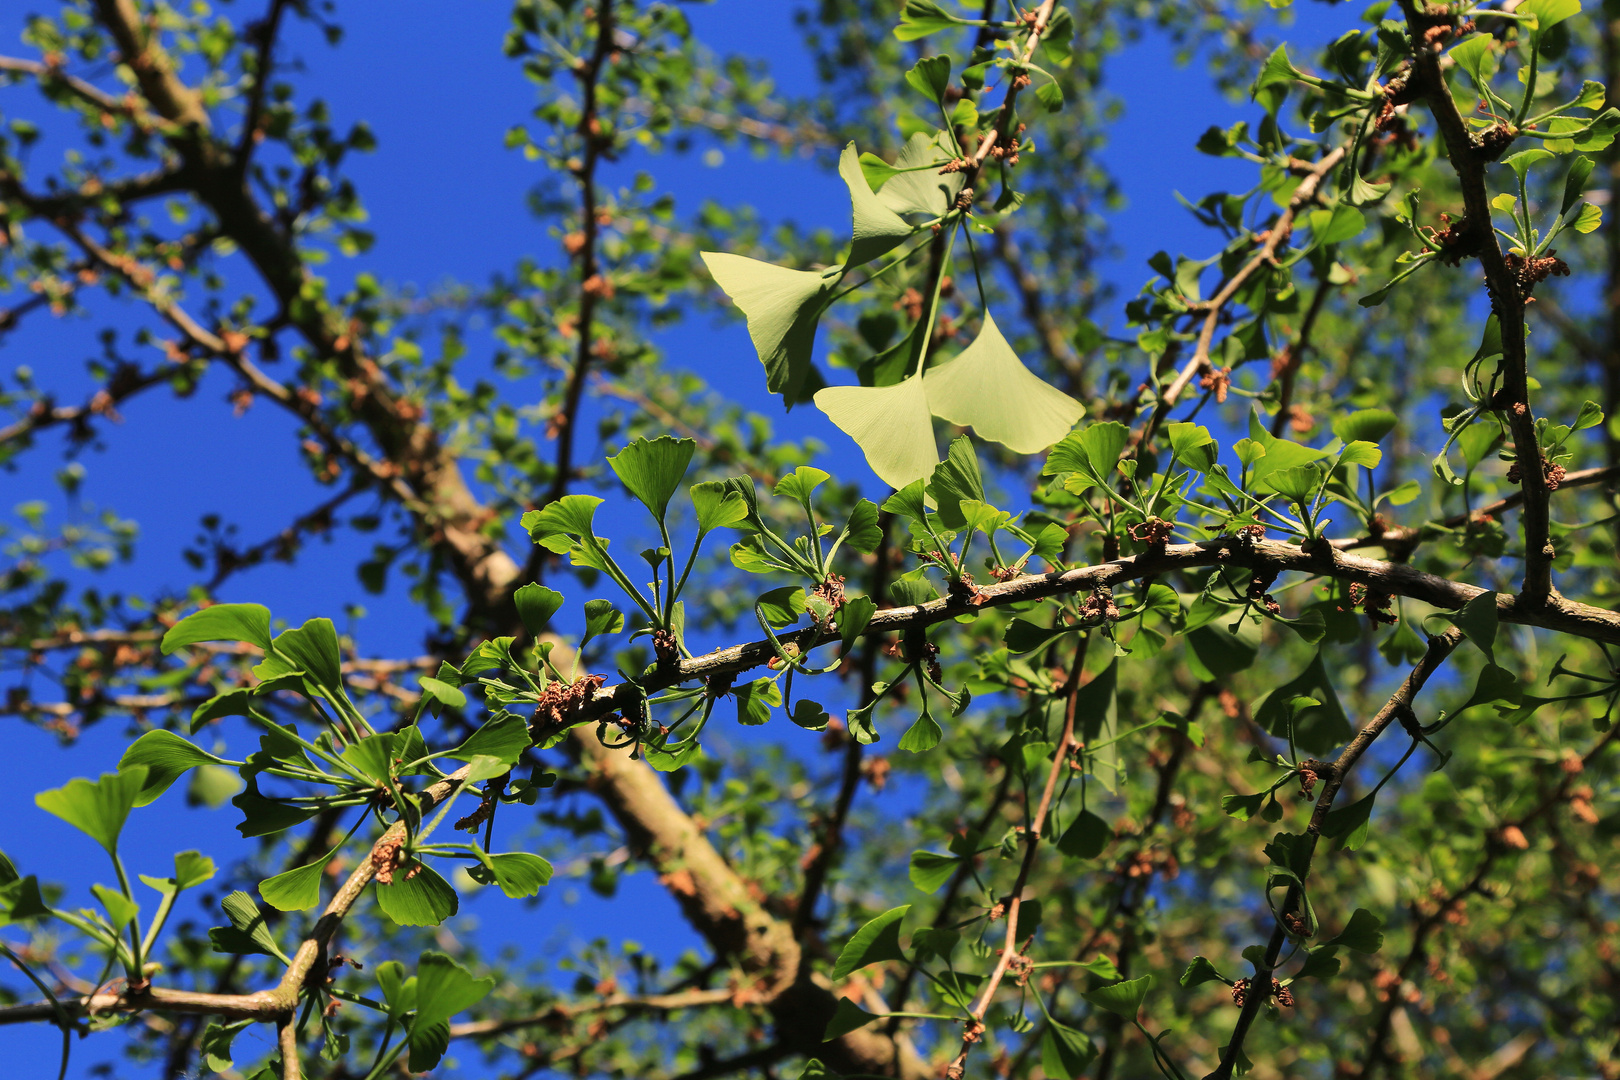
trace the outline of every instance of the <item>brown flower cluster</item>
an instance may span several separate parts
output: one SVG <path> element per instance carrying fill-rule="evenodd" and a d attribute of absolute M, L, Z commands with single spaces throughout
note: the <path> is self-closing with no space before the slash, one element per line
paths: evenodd
<path fill-rule="evenodd" d="M 1133 540 L 1154 547 L 1163 547 L 1169 539 L 1173 528 L 1170 522 L 1155 516 L 1147 519 L 1130 527 L 1129 534 Z"/>
<path fill-rule="evenodd" d="M 1295 1004 L 1290 988 L 1281 984 L 1279 980 L 1272 978 L 1271 996 L 1280 1006 L 1291 1007 Z M 1233 1001 L 1237 1006 L 1242 1007 L 1246 999 L 1250 986 L 1251 979 L 1245 978 L 1237 980 L 1231 991 Z"/>
<path fill-rule="evenodd" d="M 1556 257 L 1556 251 L 1549 251 L 1545 256 L 1529 258 L 1514 254 L 1504 255 L 1504 262 L 1509 272 L 1513 275 L 1522 296 L 1529 299 L 1536 285 L 1553 276 L 1566 277 L 1571 275 L 1570 267 L 1563 260 Z"/>
<path fill-rule="evenodd" d="M 1231 386 L 1231 367 L 1223 367 L 1218 369 L 1211 367 L 1200 379 L 1200 387 L 1206 390 L 1213 391 L 1217 403 L 1222 404 L 1226 402 Z"/>
<path fill-rule="evenodd" d="M 603 686 L 606 680 L 605 676 L 598 674 L 587 674 L 576 679 L 571 683 L 565 683 L 559 680 L 550 683 L 542 693 L 535 709 L 534 722 L 543 722 L 555 730 L 568 726 L 581 707 L 590 701 L 596 690 Z"/>
<path fill-rule="evenodd" d="M 1106 586 L 1099 586 L 1090 593 L 1080 610 L 1080 619 L 1086 623 L 1105 621 L 1112 622 L 1120 618 L 1120 611 L 1114 602 L 1111 589 Z"/>

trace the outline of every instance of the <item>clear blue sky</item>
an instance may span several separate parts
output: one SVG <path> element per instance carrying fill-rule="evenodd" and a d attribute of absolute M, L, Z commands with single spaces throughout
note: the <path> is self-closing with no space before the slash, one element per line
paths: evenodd
<path fill-rule="evenodd" d="M 337 8 L 348 35 L 335 50 L 307 31 L 294 32 L 292 50 L 306 66 L 302 92 L 326 97 L 339 124 L 361 118 L 372 124 L 380 146 L 348 168 L 370 213 L 378 244 L 362 261 L 330 268 L 334 279 L 361 267 L 394 284 L 480 283 L 528 254 L 550 259 L 555 243 L 524 205 L 539 168 L 503 147 L 503 134 L 534 105 L 534 88 L 500 52 L 508 8 L 492 0 L 371 2 Z M 142 592 L 181 587 L 194 577 L 178 556 L 205 513 L 222 512 L 249 540 L 267 536 L 323 497 L 299 462 L 288 418 L 262 403 L 239 419 L 219 400 L 231 387 L 225 378 L 211 378 L 192 402 L 151 395 L 129 405 L 122 424 L 105 428 L 105 450 L 85 455 L 84 505 L 109 506 L 141 523 L 138 558 L 99 579 L 102 586 Z M 1101 268 L 1124 302 L 1150 274 L 1144 260 L 1155 250 L 1202 252 L 1208 237 L 1171 197 L 1177 187 L 1195 198 L 1213 187 L 1250 185 L 1241 167 L 1197 155 L 1192 143 L 1209 123 L 1228 124 L 1249 112 L 1217 96 L 1201 71 L 1175 68 L 1166 41 L 1151 37 L 1110 62 L 1106 88 L 1128 104 L 1103 159 L 1130 201 L 1110 222 L 1114 249 Z M 22 867 L 68 883 L 71 904 L 89 903 L 87 883 L 112 877 L 89 839 L 33 807 L 33 792 L 112 768 L 126 743 L 120 724 L 104 722 L 67 750 L 46 733 L 7 720 L 3 745 L 19 783 L 0 787 L 0 844 Z M 352 575 L 368 539 L 307 546 L 294 568 L 271 564 L 231 583 L 223 598 L 261 601 L 292 624 L 357 601 L 371 613 L 352 627 L 369 655 L 410 655 L 419 648 L 425 623 L 402 598 L 366 596 Z M 719 169 L 703 165 L 698 155 L 657 163 L 658 180 L 688 209 L 711 197 L 724 204 L 752 203 L 767 219 L 791 216 L 806 224 L 846 227 L 847 197 L 825 172 L 802 160 L 760 159 L 734 148 Z M 700 36 L 718 52 L 749 51 L 768 41 L 772 74 L 787 91 L 808 87 L 812 73 L 791 21 L 792 3 L 721 0 L 687 8 Z M 777 418 L 740 321 L 717 327 L 702 321 L 674 330 L 664 342 L 671 364 L 689 367 Z M 232 811 L 187 810 L 176 791 L 142 813 L 174 827 L 132 829 L 126 859 L 137 872 L 165 873 L 175 835 L 224 861 L 241 852 Z M 27 364 L 68 401 L 84 382 L 82 362 L 98 354 L 94 322 L 30 321 L 0 348 L 0 370 Z M 517 936 L 559 944 L 590 935 L 594 900 L 559 907 L 554 901 L 575 888 L 559 881 L 541 933 L 515 905 L 471 902 L 490 945 Z M 61 464 L 61 439 L 51 434 L 13 473 L 0 475 L 0 508 L 45 498 L 56 515 L 84 512 L 60 500 L 49 477 Z M 640 925 L 668 931 L 646 943 L 668 956 L 691 942 L 677 914 L 649 874 L 625 879 L 626 898 L 647 912 Z M 805 408 L 777 422 L 780 433 L 816 437 L 828 446 L 827 466 L 846 476 L 865 474 L 862 459 L 820 413 Z M 44 1075 L 55 1068 L 58 1037 L 52 1029 L 8 1029 L 3 1040 L 15 1075 Z M 1317 43 L 1355 23 L 1353 10 L 1304 3 L 1290 40 Z M 4 115 L 45 120 L 37 97 L 21 86 L 0 95 Z M 71 1076 L 113 1056 L 114 1036 L 79 1044 Z M 0 22 L 0 52 L 27 54 L 16 38 L 23 10 L 13 5 Z"/>

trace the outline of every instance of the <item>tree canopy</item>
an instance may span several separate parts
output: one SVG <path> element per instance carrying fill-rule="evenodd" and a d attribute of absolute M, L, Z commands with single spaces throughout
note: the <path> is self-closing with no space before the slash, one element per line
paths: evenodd
<path fill-rule="evenodd" d="M 515 0 L 502 50 L 536 101 L 505 138 L 543 177 L 530 200 L 554 247 L 427 295 L 379 278 L 354 163 L 375 137 L 308 91 L 291 33 L 342 39 L 341 10 L 319 1 L 71 0 L 49 15 L 7 16 L 25 48 L 0 60 L 0 336 L 89 323 L 101 341 L 86 374 L 10 362 L 0 386 L 0 465 L 64 458 L 57 490 L 27 490 L 7 532 L 0 637 L 9 743 L 29 724 L 76 744 L 77 777 L 10 776 L 35 805 L 0 852 L 0 1023 L 59 1030 L 63 1077 L 97 1054 L 121 1075 L 362 1078 L 405 1075 L 705 1077 L 1620 1076 L 1620 818 L 1612 719 L 1620 693 L 1616 480 L 1620 478 L 1620 235 L 1605 214 L 1620 184 L 1620 5 L 1572 0 L 807 2 L 795 20 L 817 84 L 805 94 L 777 89 L 765 54 L 720 54 L 693 32 L 687 6 L 650 0 Z M 135 550 L 136 523 L 72 503 L 88 456 L 157 454 L 119 440 L 115 422 L 167 393 L 192 410 L 275 411 L 321 494 L 265 539 L 240 539 L 232 514 L 262 500 L 248 468 L 185 553 L 190 577 L 110 590 L 99 576 Z M 1166 37 L 1247 115 L 1198 138 L 1212 177 L 1181 178 L 1198 245 L 1152 256 L 1137 294 L 1113 295 L 1097 270 L 1120 193 L 1098 157 L 1107 138 L 1152 156 L 1160 135 L 1115 127 L 1106 66 L 1144 32 Z M 659 181 L 679 160 L 725 146 L 813 161 L 798 181 L 849 210 L 832 230 L 772 220 L 745 205 L 677 203 Z M 335 535 L 367 538 L 344 583 L 407 604 L 427 630 L 420 651 L 379 656 L 344 606 L 292 619 L 261 571 Z M 716 386 L 667 336 L 684 319 L 747 327 L 757 387 Z M 555 956 L 533 948 L 580 887 L 591 893 L 591 936 Z M 79 832 L 99 849 L 95 868 L 21 851 L 17 837 Z M 1328 42 L 1283 43 L 1291 5 L 1343 23 Z M 201 843 L 181 801 L 231 821 L 237 843 Z M 778 407 L 816 420 L 816 440 L 777 436 Z M 185 454 L 234 454 L 173 431 Z"/>

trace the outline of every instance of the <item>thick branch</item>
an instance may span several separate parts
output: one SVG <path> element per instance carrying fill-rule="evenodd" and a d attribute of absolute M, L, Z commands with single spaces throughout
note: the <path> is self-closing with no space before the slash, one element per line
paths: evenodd
<path fill-rule="evenodd" d="M 1483 268 L 1493 313 L 1498 320 L 1503 351 L 1498 373 L 1503 383 L 1490 403 L 1504 417 L 1512 433 L 1520 467 L 1526 551 L 1523 591 L 1528 602 L 1557 598 L 1551 583 L 1551 566 L 1556 551 L 1550 540 L 1548 488 L 1529 400 L 1523 293 L 1514 274 L 1508 267 L 1491 223 L 1491 210 L 1485 176 L 1488 159 L 1482 155 L 1448 87 L 1439 65 L 1440 38 L 1433 44 L 1425 42 L 1413 0 L 1401 0 L 1411 31 L 1416 80 L 1445 141 L 1447 156 L 1459 181 L 1473 251 Z"/>
<path fill-rule="evenodd" d="M 951 596 L 922 604 L 879 610 L 867 625 L 866 634 L 885 634 L 945 622 L 986 608 L 1073 594 L 1183 570 L 1224 565 L 1267 571 L 1291 571 L 1363 584 L 1377 591 L 1418 600 L 1445 610 L 1456 610 L 1487 589 L 1430 574 L 1408 565 L 1365 558 L 1331 549 L 1314 554 L 1292 544 L 1225 537 L 1193 544 L 1169 545 L 1159 551 L 1044 575 L 1026 576 L 984 588 L 973 598 Z M 633 707 L 642 694 L 713 676 L 739 673 L 764 664 L 777 655 L 770 641 L 761 640 L 717 650 L 655 673 L 639 686 L 627 683 L 600 690 L 578 719 L 587 720 Z M 1497 598 L 1498 618 L 1503 621 L 1545 628 L 1597 641 L 1620 645 L 1620 613 L 1556 597 L 1537 605 L 1508 593 Z M 778 638 L 804 651 L 840 640 L 839 634 L 810 627 Z"/>

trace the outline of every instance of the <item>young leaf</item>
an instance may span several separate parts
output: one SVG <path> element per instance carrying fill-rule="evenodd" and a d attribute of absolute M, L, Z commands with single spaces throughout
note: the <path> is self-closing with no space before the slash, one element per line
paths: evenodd
<path fill-rule="evenodd" d="M 1194 957 L 1179 980 L 1179 985 L 1184 988 L 1188 988 L 1212 981 L 1227 981 L 1218 971 L 1208 959 L 1200 955 Z"/>
<path fill-rule="evenodd" d="M 1116 1015 L 1129 1022 L 1135 1020 L 1146 994 L 1153 982 L 1153 976 L 1149 975 L 1137 979 L 1095 989 L 1082 995 L 1091 1003 Z"/>
<path fill-rule="evenodd" d="M 838 616 L 838 627 L 842 640 L 843 654 L 848 655 L 852 649 L 855 640 L 862 634 L 877 608 L 875 601 L 866 596 L 847 598 Z"/>
<path fill-rule="evenodd" d="M 919 479 L 897 490 L 882 505 L 883 510 L 919 524 L 925 520 L 927 515 L 927 504 L 924 488 L 925 480 Z"/>
<path fill-rule="evenodd" d="M 536 895 L 541 887 L 549 883 L 553 872 L 552 864 L 539 856 L 528 853 L 511 853 L 493 854 L 488 856 L 496 882 L 507 897 L 517 899 Z"/>
<path fill-rule="evenodd" d="M 888 910 L 862 926 L 844 947 L 835 964 L 832 975 L 834 981 L 841 981 L 857 970 L 881 961 L 907 959 L 899 944 L 899 928 L 911 905 L 907 904 Z"/>
<path fill-rule="evenodd" d="M 1080 403 L 1039 378 L 1020 361 L 987 310 L 979 336 L 951 361 L 930 366 L 924 374 L 928 408 L 935 415 L 961 427 L 971 427 L 980 438 L 1005 445 L 1016 453 L 1035 455 L 1061 440 L 1084 414 Z"/>
<path fill-rule="evenodd" d="M 1493 592 L 1484 592 L 1472 598 L 1460 610 L 1444 615 L 1477 647 L 1494 663 L 1494 645 L 1498 627 L 1497 595 Z"/>
<path fill-rule="evenodd" d="M 570 546 L 570 538 L 594 536 L 593 522 L 596 509 L 604 500 L 595 496 L 579 495 L 567 495 L 537 511 L 529 511 L 523 515 L 522 524 L 534 542 L 558 553 L 566 553 Z"/>
<path fill-rule="evenodd" d="M 640 438 L 634 440 L 616 455 L 606 459 L 627 490 L 646 507 L 660 523 L 664 520 L 669 502 L 685 475 L 696 447 L 695 440 L 661 436 L 652 440 Z"/>
<path fill-rule="evenodd" d="M 758 597 L 756 603 L 770 626 L 774 629 L 780 630 L 797 622 L 806 610 L 806 594 L 804 588 L 797 586 L 786 586 L 768 592 Z"/>
<path fill-rule="evenodd" d="M 217 604 L 202 609 L 179 621 L 165 633 L 160 646 L 162 653 L 167 655 L 184 646 L 201 642 L 222 641 L 245 641 L 267 651 L 271 649 L 270 616 L 269 608 L 256 604 Z"/>
<path fill-rule="evenodd" d="M 825 730 L 831 719 L 830 715 L 820 703 L 806 698 L 800 698 L 794 704 L 790 719 L 796 725 L 808 730 L 817 731 Z"/>
<path fill-rule="evenodd" d="M 1471 75 L 1477 85 L 1482 88 L 1488 84 L 1497 66 L 1493 54 L 1494 40 L 1491 34 L 1481 32 L 1470 35 L 1451 48 L 1449 54 L 1460 69 Z"/>
<path fill-rule="evenodd" d="M 1346 444 L 1357 441 L 1364 441 L 1376 444 L 1398 425 L 1399 419 L 1394 413 L 1387 410 L 1374 408 L 1358 410 L 1337 418 L 1332 422 L 1332 432 Z"/>
<path fill-rule="evenodd" d="M 424 695 L 441 705 L 453 708 L 464 708 L 467 703 L 466 695 L 461 689 L 435 678 L 427 676 L 419 676 L 419 683 Z"/>
<path fill-rule="evenodd" d="M 943 733 L 940 726 L 929 713 L 923 712 L 900 739 L 898 745 L 899 749 L 914 753 L 920 753 L 933 749 L 941 740 Z"/>
<path fill-rule="evenodd" d="M 1331 810 L 1324 820 L 1321 834 L 1331 839 L 1343 839 L 1343 847 L 1348 850 L 1356 850 L 1364 843 L 1369 831 L 1371 813 L 1374 805 L 1375 795 L 1370 794 L 1352 804 Z"/>
<path fill-rule="evenodd" d="M 913 885 L 920 890 L 927 893 L 934 893 L 947 882 L 961 864 L 961 860 L 958 856 L 945 855 L 923 850 L 912 852 L 910 859 L 909 877 Z"/>
<path fill-rule="evenodd" d="M 1580 0 L 1522 0 L 1515 10 L 1517 14 L 1535 16 L 1537 20 L 1536 30 L 1543 33 L 1558 23 L 1580 13 L 1581 9 Z"/>
<path fill-rule="evenodd" d="M 907 83 L 932 101 L 942 103 L 950 83 L 951 71 L 951 57 L 944 55 L 936 55 L 920 59 L 906 74 Z"/>
<path fill-rule="evenodd" d="M 977 459 L 968 436 L 960 436 L 951 443 L 945 459 L 935 469 L 925 490 L 935 501 L 939 509 L 939 518 L 949 529 L 960 530 L 967 524 L 959 505 L 965 500 L 982 501 L 985 493 Z"/>
<path fill-rule="evenodd" d="M 1104 819 L 1088 810 L 1082 810 L 1060 837 L 1056 845 L 1059 851 L 1066 856 L 1084 859 L 1093 859 L 1099 856 L 1114 837 L 1113 830 Z"/>
<path fill-rule="evenodd" d="M 782 477 L 774 489 L 774 494 L 780 497 L 792 499 L 803 505 L 809 505 L 815 490 L 829 479 L 829 474 L 822 470 L 806 466 L 798 466 L 793 472 Z"/>
<path fill-rule="evenodd" d="M 689 490 L 697 518 L 699 531 L 705 534 L 717 528 L 735 526 L 749 518 L 749 505 L 740 492 L 724 481 L 708 481 L 693 485 Z"/>
<path fill-rule="evenodd" d="M 624 626 L 624 615 L 607 599 L 594 599 L 584 603 L 584 612 L 587 624 L 583 639 L 587 640 L 606 634 L 615 634 L 621 632 Z"/>
<path fill-rule="evenodd" d="M 564 598 L 561 593 L 531 581 L 517 589 L 513 597 L 520 619 L 531 635 L 539 635 L 549 624 L 550 620 L 563 604 Z"/>
<path fill-rule="evenodd" d="M 881 199 L 871 188 L 862 170 L 854 143 L 850 141 L 842 152 L 839 163 L 839 173 L 849 189 L 852 209 L 852 243 L 845 270 L 866 264 L 892 250 L 913 234 L 913 228 Z M 943 62 L 946 81 L 949 76 L 949 59 L 944 57 L 935 57 L 921 62 L 920 66 L 934 61 Z"/>
<path fill-rule="evenodd" d="M 139 915 L 139 905 L 116 890 L 100 884 L 91 884 L 91 891 L 101 902 L 108 915 L 109 920 L 114 928 L 121 930 Z"/>
<path fill-rule="evenodd" d="M 232 926 L 210 929 L 209 934 L 215 952 L 242 954 L 261 954 L 274 957 L 285 963 L 290 962 L 267 926 L 267 917 L 250 895 L 245 891 L 237 890 L 226 896 L 221 902 L 221 906 Z"/>
<path fill-rule="evenodd" d="M 964 173 L 938 174 L 938 168 L 957 155 L 944 132 L 910 134 L 893 167 L 896 171 L 880 190 L 879 199 L 890 209 L 899 214 L 916 213 L 932 218 L 942 216 L 954 203 L 965 182 Z"/>
<path fill-rule="evenodd" d="M 447 954 L 427 950 L 420 956 L 415 983 L 415 1000 L 416 1016 L 411 1028 L 411 1049 L 409 1068 L 411 1072 L 424 1072 L 436 1066 L 443 1051 L 443 1044 L 434 1036 L 428 1034 L 427 1029 L 444 1027 L 450 1018 L 479 1002 L 493 990 L 495 981 L 492 977 L 476 978 Z"/>
<path fill-rule="evenodd" d="M 766 372 L 768 391 L 782 394 L 789 407 L 797 400 L 810 372 L 812 351 L 818 319 L 842 273 L 841 266 L 822 271 L 797 271 L 733 254 L 702 252 L 702 257 L 712 276 L 747 319 L 750 336 Z"/>
<path fill-rule="evenodd" d="M 197 766 L 213 763 L 233 764 L 206 752 L 178 735 L 163 729 L 155 729 L 140 736 L 125 752 L 119 762 L 118 768 L 122 771 L 134 766 L 145 766 L 147 770 L 145 784 L 135 804 L 137 807 L 148 805 L 160 796 L 185 772 Z"/>
<path fill-rule="evenodd" d="M 949 30 L 962 21 L 955 18 L 933 0 L 907 0 L 902 10 L 900 23 L 894 30 L 895 37 L 901 41 L 912 41 L 943 30 Z"/>
<path fill-rule="evenodd" d="M 879 523 L 879 511 L 877 506 L 869 500 L 861 499 L 856 504 L 851 513 L 845 528 L 846 537 L 845 544 L 856 552 L 867 554 L 873 554 L 881 542 L 883 533 Z"/>
<path fill-rule="evenodd" d="M 328 618 L 315 618 L 306 622 L 303 626 L 285 631 L 273 640 L 274 655 L 254 669 L 260 678 L 267 679 L 291 670 L 303 671 L 308 681 L 335 698 L 344 697 L 341 670 L 341 652 L 334 624 Z"/>
<path fill-rule="evenodd" d="M 1300 675 L 1273 690 L 1255 710 L 1255 721 L 1278 738 L 1286 738 L 1291 721 L 1296 745 L 1308 753 L 1323 754 L 1349 739 L 1353 731 L 1335 692 L 1320 652 Z M 1323 704 L 1296 713 L 1291 708 L 1292 700 L 1302 697 L 1313 698 Z"/>
<path fill-rule="evenodd" d="M 515 765 L 532 741 L 525 718 L 516 714 L 509 713 L 493 717 L 472 734 L 467 740 L 447 755 L 458 760 L 469 762 L 476 757 L 487 756 L 495 758 L 508 766 Z"/>
<path fill-rule="evenodd" d="M 1095 1046 L 1085 1033 L 1052 1020 L 1048 1025 L 1041 1042 L 1041 1065 L 1045 1075 L 1055 1080 L 1080 1080 L 1097 1056 Z"/>
<path fill-rule="evenodd" d="M 447 881 L 433 869 L 420 861 L 412 860 L 394 870 L 392 884 L 377 883 L 376 890 L 379 907 L 392 921 L 401 926 L 436 926 L 457 912 L 459 905 L 457 894 Z"/>
<path fill-rule="evenodd" d="M 748 684 L 735 687 L 733 692 L 736 698 L 738 722 L 746 726 L 758 726 L 769 722 L 771 708 L 780 705 L 782 701 L 780 688 L 776 682 L 768 678 L 759 678 Z"/>
<path fill-rule="evenodd" d="M 110 854 L 115 854 L 119 835 L 131 809 L 136 806 L 146 784 L 147 766 L 137 765 L 115 773 L 104 774 L 96 781 L 76 777 L 62 787 L 38 793 L 35 797 L 36 805 L 88 834 Z"/>
<path fill-rule="evenodd" d="M 824 1041 L 831 1042 L 876 1020 L 882 1018 L 879 1015 L 867 1012 L 847 997 L 839 997 L 836 1004 L 834 1015 L 829 1021 L 823 1036 Z"/>
<path fill-rule="evenodd" d="M 1342 946 L 1369 955 L 1376 953 L 1381 949 L 1384 940 L 1382 920 L 1365 908 L 1357 908 L 1341 933 L 1323 944 L 1329 946 Z"/>
<path fill-rule="evenodd" d="M 259 894 L 269 906 L 282 911 L 300 911 L 315 907 L 320 902 L 320 885 L 326 867 L 335 852 L 307 865 L 290 870 L 261 881 L 259 885 Z"/>
<path fill-rule="evenodd" d="M 814 405 L 859 445 L 874 473 L 893 488 L 900 488 L 931 475 L 939 460 L 924 379 L 914 377 L 888 387 L 827 387 L 814 395 Z"/>

